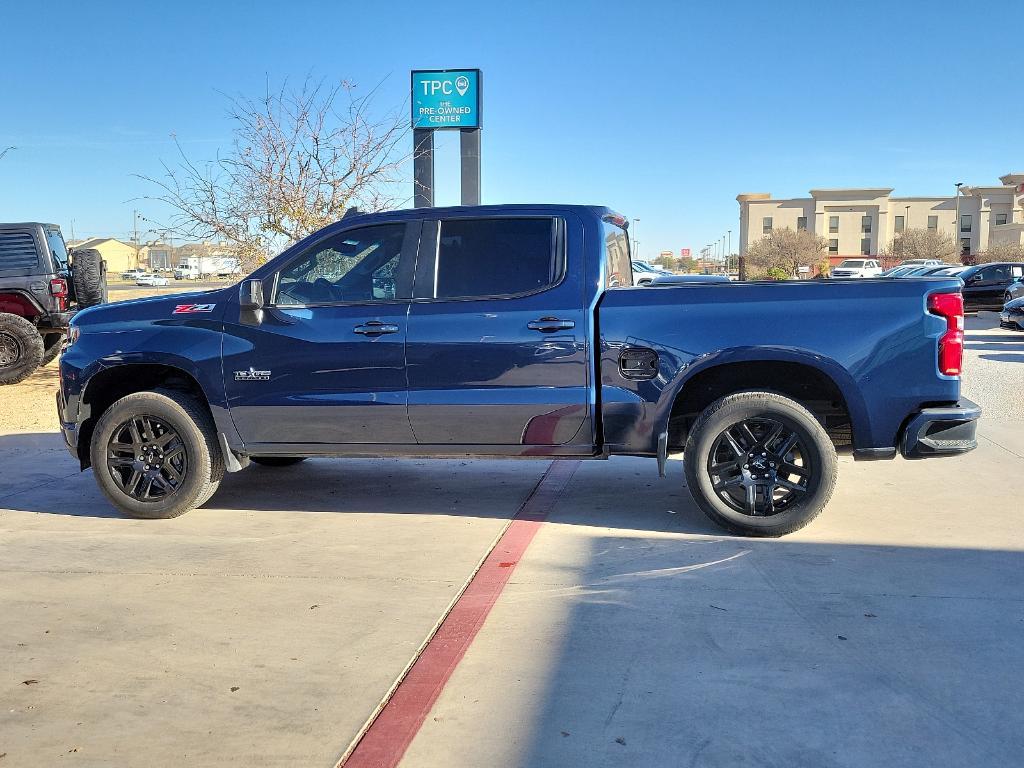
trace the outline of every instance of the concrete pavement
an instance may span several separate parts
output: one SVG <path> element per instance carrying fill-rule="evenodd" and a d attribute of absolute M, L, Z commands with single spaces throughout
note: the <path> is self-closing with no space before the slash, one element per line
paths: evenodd
<path fill-rule="evenodd" d="M 256 766 L 332 765 L 418 650 L 511 515 L 534 486 L 546 463 L 483 462 L 311 461 L 288 470 L 256 468 L 227 478 L 219 499 L 239 509 L 210 507 L 170 521 L 132 521 L 112 515 L 89 473 L 80 476 L 51 436 L 0 436 L 4 484 L 0 496 L 0 751 L 3 765 L 149 766 L 246 764 Z M 28 463 L 42 455 L 52 459 L 49 470 L 36 471 L 28 488 L 10 488 L 14 457 Z M 63 479 L 46 482 L 46 472 Z"/>
<path fill-rule="evenodd" d="M 773 542 L 724 537 L 692 506 L 676 461 L 663 481 L 650 461 L 625 459 L 581 464 L 405 755 L 403 766 L 876 766 L 1015 765 L 1024 763 L 1024 591 L 1024 422 L 1014 416 L 1024 384 L 1024 335 L 998 331 L 985 316 L 969 321 L 965 393 L 986 408 L 979 450 L 960 459 L 859 464 L 842 457 L 839 486 L 830 506 L 809 529 Z M 547 466 L 546 462 L 310 461 L 287 470 L 258 467 L 230 476 L 206 508 L 169 522 L 120 519 L 65 452 L 52 422 L 52 372 L 42 371 L 19 387 L 39 409 L 19 405 L 18 432 L 0 435 L 0 766 L 333 765 L 390 691 Z"/>
<path fill-rule="evenodd" d="M 583 464 L 406 754 L 402 766 L 651 766 L 913 766 L 1020 765 L 1024 757 L 1024 594 L 1020 585 L 1024 570 L 1024 480 L 1019 457 L 987 440 L 974 454 L 954 462 L 902 462 L 867 465 L 844 460 L 838 493 L 830 507 L 811 528 L 774 542 L 724 537 L 709 526 L 674 482 L 652 482 L 640 459 Z M 1024 439 L 1011 446 L 1024 454 Z"/>

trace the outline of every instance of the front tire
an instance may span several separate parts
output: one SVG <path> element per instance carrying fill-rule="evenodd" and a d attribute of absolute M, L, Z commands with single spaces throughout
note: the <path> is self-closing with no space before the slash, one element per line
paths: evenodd
<path fill-rule="evenodd" d="M 115 507 L 127 516 L 145 519 L 165 519 L 179 516 L 206 502 L 217 489 L 225 471 L 223 457 L 217 442 L 215 429 L 209 412 L 193 397 L 174 390 L 157 390 L 130 394 L 117 401 L 104 412 L 93 433 L 90 448 L 91 462 L 99 487 Z"/>
<path fill-rule="evenodd" d="M 803 528 L 821 512 L 831 497 L 837 480 L 838 464 L 833 444 L 823 427 L 807 409 L 793 400 L 772 392 L 742 392 L 723 397 L 710 405 L 700 416 L 688 436 L 684 454 L 684 469 L 688 487 L 696 503 L 709 518 L 723 528 L 741 535 L 759 537 L 777 537 Z"/>

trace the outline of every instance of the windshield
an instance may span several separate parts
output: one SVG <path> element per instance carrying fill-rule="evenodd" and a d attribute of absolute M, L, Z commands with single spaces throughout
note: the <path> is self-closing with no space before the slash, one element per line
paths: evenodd
<path fill-rule="evenodd" d="M 838 265 L 839 267 L 854 268 L 861 268 L 865 265 L 863 260 L 845 260 Z"/>
<path fill-rule="evenodd" d="M 57 263 L 60 269 L 67 269 L 68 255 L 62 235 L 59 229 L 46 229 L 45 232 L 48 246 L 54 259 Z"/>

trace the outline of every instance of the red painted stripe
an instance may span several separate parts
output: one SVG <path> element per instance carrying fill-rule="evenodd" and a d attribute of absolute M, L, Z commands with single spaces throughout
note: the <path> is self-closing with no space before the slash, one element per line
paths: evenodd
<path fill-rule="evenodd" d="M 338 768 L 393 768 L 397 766 L 460 661 L 468 649 L 538 530 L 579 465 L 579 461 L 554 461 L 510 523 L 399 685 L 353 749 L 338 763 Z"/>

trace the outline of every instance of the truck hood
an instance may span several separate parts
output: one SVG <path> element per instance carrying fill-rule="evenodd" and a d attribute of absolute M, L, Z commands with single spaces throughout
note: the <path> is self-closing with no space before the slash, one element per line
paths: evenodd
<path fill-rule="evenodd" d="M 133 322 L 139 325 L 160 320 L 185 320 L 191 318 L 221 318 L 226 300 L 232 295 L 233 285 L 228 288 L 185 292 L 167 295 L 161 295 L 108 303 L 86 308 L 75 314 L 72 324 L 83 329 L 110 323 L 121 326 L 120 330 L 129 330 Z"/>

